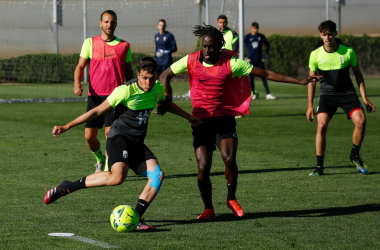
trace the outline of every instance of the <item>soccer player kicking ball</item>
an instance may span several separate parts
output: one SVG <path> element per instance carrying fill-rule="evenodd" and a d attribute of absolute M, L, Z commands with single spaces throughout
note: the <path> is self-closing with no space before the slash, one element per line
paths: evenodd
<path fill-rule="evenodd" d="M 222 48 L 225 42 L 221 31 L 211 25 L 200 26 L 196 25 L 193 31 L 194 35 L 202 37 L 202 49 L 184 57 L 172 65 L 160 75 L 160 80 L 166 86 L 167 95 L 171 96 L 170 78 L 174 76 L 188 71 L 193 111 L 193 115 L 202 118 L 202 123 L 197 127 L 193 127 L 193 146 L 198 167 L 198 185 L 205 209 L 198 219 L 209 219 L 216 216 L 212 202 L 212 187 L 210 177 L 213 151 L 218 147 L 225 165 L 225 175 L 228 190 L 227 199 L 227 206 L 232 210 L 234 215 L 238 217 L 244 216 L 244 212 L 237 200 L 235 195 L 237 186 L 238 170 L 236 159 L 238 140 L 236 129 L 235 116 L 249 114 L 249 108 L 251 97 L 251 90 L 248 78 L 250 74 L 264 77 L 269 80 L 304 85 L 317 80 L 320 76 L 312 76 L 299 80 L 273 71 L 260 69 L 242 60 L 237 59 L 236 52 Z"/>
<path fill-rule="evenodd" d="M 157 81 L 157 63 L 153 58 L 145 57 L 139 63 L 138 68 L 137 79 L 133 79 L 125 84 L 117 87 L 107 99 L 100 105 L 85 113 L 64 126 L 54 126 L 52 134 L 56 137 L 73 127 L 95 118 L 99 116 L 110 108 L 115 108 L 114 120 L 107 138 L 106 147 L 109 158 L 109 171 L 103 171 L 92 174 L 82 178 L 74 182 L 65 181 L 56 187 L 48 190 L 44 198 L 44 203 L 49 204 L 55 201 L 61 197 L 80 189 L 104 186 L 111 186 L 123 184 L 127 176 L 128 170 L 130 167 L 136 174 L 148 177 L 148 182 L 140 195 L 136 207 L 140 220 L 137 228 L 147 230 L 155 228 L 144 223 L 141 219 L 144 213 L 159 191 L 164 177 L 164 174 L 155 156 L 143 142 L 146 136 L 149 116 L 152 110 L 156 107 L 157 103 L 163 103 L 157 110 L 167 108 L 169 112 L 176 114 L 188 120 L 192 126 L 197 126 L 201 123 L 200 119 L 192 116 L 173 103 L 165 100 L 165 89 L 163 85 Z"/>
<path fill-rule="evenodd" d="M 348 119 L 352 119 L 355 126 L 352 138 L 353 144 L 350 156 L 350 160 L 355 164 L 360 173 L 365 174 L 369 171 L 359 156 L 359 151 L 364 138 L 366 123 L 365 113 L 356 93 L 355 89 L 349 74 L 349 68 L 351 67 L 353 71 L 364 103 L 368 112 L 375 111 L 375 108 L 367 98 L 363 76 L 357 63 L 356 55 L 353 49 L 337 42 L 336 35 L 337 37 L 336 24 L 329 20 L 321 23 L 318 28 L 320 36 L 324 44 L 311 53 L 309 61 L 310 75 L 314 75 L 318 70 L 323 77 L 320 83 L 321 87 L 319 103 L 317 110 L 318 120 L 316 139 L 316 150 L 317 166 L 310 176 L 318 176 L 323 174 L 324 168 L 324 158 L 326 147 L 326 135 L 328 126 L 338 107 L 341 107 L 347 115 Z M 309 122 L 313 122 L 314 114 L 313 102 L 316 83 L 308 85 L 308 107 L 306 115 Z"/>

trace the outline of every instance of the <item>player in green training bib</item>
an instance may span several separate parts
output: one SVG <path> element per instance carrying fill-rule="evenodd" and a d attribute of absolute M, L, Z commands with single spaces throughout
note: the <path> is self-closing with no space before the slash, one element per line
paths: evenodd
<path fill-rule="evenodd" d="M 318 74 L 323 76 L 321 83 L 321 88 L 319 102 L 317 109 L 318 124 L 316 138 L 316 150 L 317 166 L 310 176 L 318 176 L 323 174 L 324 168 L 324 159 L 326 147 L 326 135 L 329 123 L 334 115 L 338 107 L 341 107 L 347 115 L 348 119 L 352 119 L 355 126 L 353 134 L 353 144 L 350 156 L 350 160 L 355 164 L 359 172 L 365 174 L 368 172 L 367 168 L 360 157 L 359 152 L 365 134 L 366 120 L 365 114 L 362 106 L 359 100 L 349 74 L 349 67 L 353 70 L 362 99 L 368 112 L 375 111 L 375 108 L 367 98 L 363 76 L 357 63 L 356 55 L 353 49 L 349 47 L 337 42 L 336 38 L 337 34 L 335 23 L 329 20 L 321 23 L 318 28 L 320 37 L 323 41 L 323 45 L 314 50 L 311 54 L 309 61 L 310 75 Z M 313 122 L 314 114 L 313 102 L 315 91 L 316 82 L 308 84 L 308 107 L 306 115 L 309 122 Z"/>
<path fill-rule="evenodd" d="M 101 171 L 82 178 L 74 182 L 65 181 L 56 187 L 48 190 L 44 198 L 44 203 L 49 204 L 55 201 L 61 197 L 80 189 L 95 187 L 120 185 L 125 181 L 129 169 L 132 169 L 137 175 L 141 175 L 148 178 L 148 182 L 140 195 L 135 209 L 139 215 L 140 221 L 137 228 L 144 230 L 151 230 L 156 228 L 144 223 L 141 218 L 159 191 L 164 177 L 163 173 L 156 157 L 144 143 L 147 131 L 148 121 L 151 111 L 158 105 L 167 107 L 169 112 L 176 114 L 188 120 L 192 126 L 199 126 L 201 120 L 189 114 L 173 103 L 169 102 L 165 96 L 165 87 L 157 79 L 157 63 L 152 57 L 146 57 L 140 60 L 138 68 L 137 79 L 133 79 L 123 85 L 117 87 L 103 103 L 80 116 L 64 126 L 55 126 L 51 133 L 56 137 L 73 127 L 98 117 L 103 113 L 112 108 L 115 109 L 113 122 L 107 138 L 106 148 L 109 159 L 108 160 L 109 171 Z"/>

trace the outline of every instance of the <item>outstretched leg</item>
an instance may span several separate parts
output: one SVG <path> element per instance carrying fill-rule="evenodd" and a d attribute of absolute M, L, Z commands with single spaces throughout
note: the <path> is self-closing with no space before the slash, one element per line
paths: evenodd
<path fill-rule="evenodd" d="M 111 171 L 102 172 L 98 172 L 82 178 L 74 182 L 66 181 L 62 182 L 61 184 L 54 188 L 48 190 L 44 198 L 45 205 L 52 203 L 61 197 L 76 191 L 80 189 L 87 188 L 105 186 L 110 186 L 119 185 L 124 182 L 127 176 L 128 170 L 128 165 L 122 162 L 116 162 L 112 167 Z"/>

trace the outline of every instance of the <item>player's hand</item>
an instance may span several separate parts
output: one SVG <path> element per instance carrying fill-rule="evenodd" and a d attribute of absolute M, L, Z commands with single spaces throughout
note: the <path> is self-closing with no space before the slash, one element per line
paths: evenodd
<path fill-rule="evenodd" d="M 315 75 L 310 75 L 312 76 L 308 76 L 308 77 L 301 80 L 300 79 L 300 84 L 302 85 L 306 85 L 311 82 L 315 82 L 320 81 L 323 76 Z"/>
<path fill-rule="evenodd" d="M 155 57 L 159 57 L 163 56 L 164 52 L 162 49 L 158 49 L 160 50 L 157 50 L 155 54 L 157 56 Z"/>
<path fill-rule="evenodd" d="M 363 99 L 363 101 L 366 107 L 366 111 L 369 113 L 373 111 L 375 112 L 375 108 L 372 104 L 368 99 Z"/>
<path fill-rule="evenodd" d="M 193 116 L 191 116 L 188 120 L 191 124 L 193 127 L 198 127 L 202 122 L 201 118 Z"/>
<path fill-rule="evenodd" d="M 74 83 L 74 93 L 78 96 L 82 96 L 83 90 L 83 85 L 80 83 Z"/>
<path fill-rule="evenodd" d="M 314 117 L 314 111 L 313 107 L 308 107 L 306 115 L 308 121 L 311 122 L 313 121 Z"/>
<path fill-rule="evenodd" d="M 58 135 L 63 133 L 68 130 L 63 126 L 54 126 L 52 133 L 54 137 L 58 137 Z"/>
<path fill-rule="evenodd" d="M 171 106 L 172 100 L 169 96 L 166 96 L 164 101 L 158 104 L 157 109 L 155 113 L 162 116 L 168 111 Z"/>

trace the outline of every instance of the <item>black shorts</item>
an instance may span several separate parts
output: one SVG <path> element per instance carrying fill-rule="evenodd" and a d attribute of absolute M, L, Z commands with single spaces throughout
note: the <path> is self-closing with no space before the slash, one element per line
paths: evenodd
<path fill-rule="evenodd" d="M 105 127 L 109 127 L 112 126 L 114 109 L 110 108 L 100 116 L 97 118 L 91 121 L 85 123 L 85 128 L 103 128 L 103 124 Z M 106 100 L 108 96 L 88 96 L 87 107 L 87 108 L 86 112 L 98 106 L 104 101 Z"/>
<path fill-rule="evenodd" d="M 350 119 L 353 112 L 353 111 L 358 110 L 363 110 L 363 109 L 362 105 L 357 96 L 356 93 L 355 93 L 344 95 L 321 95 L 319 99 L 319 105 L 317 108 L 317 114 L 322 113 L 327 113 L 331 120 L 335 113 L 339 106 L 342 108 L 346 114 L 348 119 Z"/>
<path fill-rule="evenodd" d="M 235 117 L 231 116 L 219 116 L 221 117 L 203 118 L 202 123 L 197 127 L 192 126 L 193 134 L 193 146 L 195 150 L 201 146 L 205 146 L 212 151 L 216 149 L 215 145 L 219 146 L 222 140 L 229 138 L 234 138 L 237 145 L 238 139 L 236 129 L 236 124 Z"/>
<path fill-rule="evenodd" d="M 125 162 L 137 175 L 137 169 L 140 164 L 150 159 L 157 159 L 155 156 L 145 144 L 138 143 L 131 140 L 124 136 L 120 134 L 107 139 L 106 144 L 106 149 L 108 156 L 108 164 L 110 171 L 113 164 L 117 162 Z"/>

